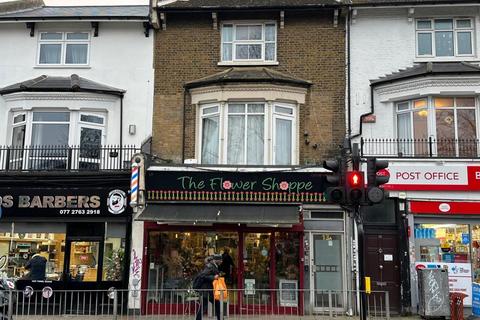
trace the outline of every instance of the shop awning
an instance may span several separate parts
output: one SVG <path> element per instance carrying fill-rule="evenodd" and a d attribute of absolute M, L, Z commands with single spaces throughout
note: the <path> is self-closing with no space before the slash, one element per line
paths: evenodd
<path fill-rule="evenodd" d="M 202 224 L 223 223 L 264 224 L 274 225 L 295 224 L 299 223 L 299 207 L 290 205 L 275 206 L 263 205 L 252 205 L 192 204 L 149 204 L 142 213 L 141 212 L 135 220 L 148 221 L 153 221 L 169 223 L 195 223 Z"/>

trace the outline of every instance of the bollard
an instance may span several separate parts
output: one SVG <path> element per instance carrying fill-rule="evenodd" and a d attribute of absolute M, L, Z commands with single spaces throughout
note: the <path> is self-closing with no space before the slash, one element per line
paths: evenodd
<path fill-rule="evenodd" d="M 13 294 L 12 290 L 9 290 L 9 294 L 8 309 L 8 318 L 6 319 L 11 320 L 13 317 Z"/>
<path fill-rule="evenodd" d="M 390 320 L 390 316 L 389 303 L 389 293 L 387 290 L 385 293 L 385 300 L 386 316 L 386 320 Z"/>
<path fill-rule="evenodd" d="M 118 293 L 116 289 L 112 292 L 114 293 L 113 306 L 113 320 L 117 320 L 118 297 Z"/>
<path fill-rule="evenodd" d="M 223 320 L 223 293 L 224 290 L 220 290 L 220 309 L 219 311 L 220 315 L 220 319 Z"/>

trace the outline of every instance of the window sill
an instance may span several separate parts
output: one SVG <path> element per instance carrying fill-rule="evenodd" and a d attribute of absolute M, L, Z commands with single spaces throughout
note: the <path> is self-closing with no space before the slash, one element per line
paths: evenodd
<path fill-rule="evenodd" d="M 46 66 L 41 65 L 37 65 L 32 68 L 37 69 L 91 69 L 91 67 L 89 66 L 77 66 L 59 65 L 44 65 Z"/>
<path fill-rule="evenodd" d="M 467 57 L 464 56 L 460 57 L 424 57 L 426 58 L 416 57 L 414 60 L 415 63 L 428 62 L 460 62 L 464 61 L 469 62 L 473 62 L 480 61 L 478 57 L 473 56 L 469 56 Z"/>
<path fill-rule="evenodd" d="M 225 62 L 221 61 L 223 62 L 218 62 L 217 66 L 263 66 L 268 65 L 270 66 L 275 65 L 279 65 L 279 63 L 278 61 L 272 62 L 261 61 L 257 61 L 247 62 L 249 61 L 241 62 Z"/>

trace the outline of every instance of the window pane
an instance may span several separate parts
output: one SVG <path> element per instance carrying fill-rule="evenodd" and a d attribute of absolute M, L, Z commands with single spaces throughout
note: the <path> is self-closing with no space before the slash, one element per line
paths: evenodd
<path fill-rule="evenodd" d="M 427 100 L 425 99 L 421 99 L 423 100 L 418 100 L 414 101 L 413 105 L 414 109 L 425 108 L 427 107 Z"/>
<path fill-rule="evenodd" d="M 247 164 L 252 165 L 260 165 L 264 164 L 264 115 L 256 115 L 254 116 L 248 116 L 247 141 Z"/>
<path fill-rule="evenodd" d="M 232 42 L 233 40 L 233 26 L 231 25 L 223 25 L 222 32 L 222 42 Z"/>
<path fill-rule="evenodd" d="M 418 54 L 421 55 L 431 55 L 432 53 L 432 34 L 430 33 L 418 33 Z"/>
<path fill-rule="evenodd" d="M 432 28 L 431 21 L 429 20 L 418 20 L 417 23 L 417 29 L 430 29 Z"/>
<path fill-rule="evenodd" d="M 60 44 L 41 44 L 40 47 L 40 53 L 39 64 L 60 64 L 61 62 L 61 55 L 62 45 Z"/>
<path fill-rule="evenodd" d="M 91 115 L 81 115 L 81 119 L 80 120 L 84 122 L 89 122 L 99 124 L 103 124 L 104 120 L 102 117 Z"/>
<path fill-rule="evenodd" d="M 228 107 L 228 113 L 245 113 L 245 105 L 243 104 L 229 104 Z"/>
<path fill-rule="evenodd" d="M 89 36 L 89 34 L 87 33 L 67 33 L 67 40 L 88 40 Z"/>
<path fill-rule="evenodd" d="M 62 33 L 41 33 L 41 37 L 40 35 L 41 40 L 62 40 Z"/>
<path fill-rule="evenodd" d="M 292 165 L 292 120 L 281 119 L 277 118 L 275 122 L 276 126 L 275 139 L 275 165 Z"/>
<path fill-rule="evenodd" d="M 405 113 L 401 114 L 397 114 L 397 122 L 398 138 L 401 139 L 408 139 L 412 138 L 411 127 L 410 116 L 411 118 L 411 113 Z"/>
<path fill-rule="evenodd" d="M 228 116 L 228 125 L 227 148 L 227 164 L 240 164 L 244 163 L 245 145 L 245 116 Z"/>
<path fill-rule="evenodd" d="M 10 276 L 19 277 L 29 280 L 45 280 L 58 281 L 62 279 L 63 269 L 64 263 L 65 233 L 23 232 L 17 228 L 17 224 L 15 224 L 15 231 L 11 239 L 10 256 L 7 269 Z M 0 250 L 7 250 L 6 246 Z M 0 244 L 3 245 L 3 240 Z"/>
<path fill-rule="evenodd" d="M 66 56 L 65 63 L 68 64 L 87 64 L 88 46 L 87 44 L 67 44 L 66 49 Z"/>
<path fill-rule="evenodd" d="M 397 106 L 397 110 L 399 111 L 408 110 L 409 108 L 409 104 L 408 102 L 404 102 L 402 103 L 398 103 Z"/>
<path fill-rule="evenodd" d="M 22 114 L 15 116 L 13 120 L 13 122 L 14 124 L 19 123 L 25 121 L 25 114 Z"/>
<path fill-rule="evenodd" d="M 211 114 L 214 113 L 218 112 L 218 106 L 213 106 L 215 107 L 209 107 L 201 109 L 204 111 L 202 111 L 203 115 Z"/>
<path fill-rule="evenodd" d="M 87 128 L 83 127 L 80 134 L 80 157 L 85 158 L 92 158 L 96 159 L 100 158 L 100 151 L 102 135 L 102 130 L 98 129 Z"/>
<path fill-rule="evenodd" d="M 458 146 L 459 156 L 477 157 L 476 124 L 475 109 L 458 109 L 457 114 L 458 138 L 459 136 Z"/>
<path fill-rule="evenodd" d="M 103 268 L 102 277 L 104 281 L 121 281 L 123 278 L 124 269 L 125 253 L 125 238 L 119 238 L 109 237 L 105 239 L 104 250 Z"/>
<path fill-rule="evenodd" d="M 469 225 L 453 224 L 415 224 L 414 228 L 415 238 L 415 244 L 419 249 L 416 253 L 416 261 L 419 262 L 470 263 L 470 258 L 469 254 L 470 250 L 470 241 L 465 243 L 463 234 L 469 235 Z"/>
<path fill-rule="evenodd" d="M 475 98 L 471 97 L 467 97 L 465 98 L 456 98 L 456 106 L 459 107 L 475 107 Z"/>
<path fill-rule="evenodd" d="M 76 241 L 71 243 L 71 249 L 69 269 L 70 273 L 71 280 L 85 282 L 90 282 L 97 281 L 98 260 L 99 246 L 99 242 Z"/>
<path fill-rule="evenodd" d="M 461 20 L 457 20 L 456 23 L 457 28 L 471 28 L 471 20 L 469 19 L 463 19 Z"/>
<path fill-rule="evenodd" d="M 275 232 L 275 244 L 276 266 L 275 270 L 276 274 L 275 278 L 277 283 L 276 286 L 277 291 L 285 288 L 281 288 L 280 283 L 285 282 L 291 283 L 299 281 L 299 276 L 300 272 L 298 262 L 300 258 L 300 242 L 298 233 L 290 232 L 292 233 L 280 232 Z M 288 298 L 292 301 L 297 301 L 298 293 L 294 291 L 287 291 Z M 329 272 L 329 281 L 333 278 L 332 272 Z M 341 278 L 342 273 L 339 269 L 337 276 Z M 331 257 L 330 252 L 325 255 L 327 259 Z M 341 264 L 341 258 L 339 254 L 338 260 Z M 338 288 L 342 288 L 341 284 Z M 329 263 L 333 264 L 331 260 Z"/>
<path fill-rule="evenodd" d="M 472 33 L 470 32 L 458 32 L 457 35 L 457 40 L 458 54 L 472 54 L 472 43 L 471 39 Z"/>
<path fill-rule="evenodd" d="M 262 38 L 262 26 L 260 25 L 258 26 L 249 26 L 248 31 L 249 29 L 249 40 L 261 40 Z"/>
<path fill-rule="evenodd" d="M 236 59 L 248 59 L 249 47 L 249 45 L 236 45 L 235 56 Z"/>
<path fill-rule="evenodd" d="M 32 124 L 32 145 L 37 146 L 55 145 L 56 146 L 64 146 L 68 145 L 69 129 L 69 124 Z"/>
<path fill-rule="evenodd" d="M 265 41 L 275 41 L 276 29 L 276 25 L 274 24 L 268 24 L 266 25 L 265 26 Z"/>
<path fill-rule="evenodd" d="M 262 46 L 260 44 L 258 45 L 250 45 L 248 46 L 249 50 L 248 58 L 251 59 L 261 59 L 262 55 L 261 50 Z"/>
<path fill-rule="evenodd" d="M 434 98 L 434 104 L 435 108 L 453 108 L 454 104 L 454 99 L 452 98 Z"/>
<path fill-rule="evenodd" d="M 33 115 L 33 121 L 46 121 L 63 122 L 67 122 L 70 120 L 70 116 L 69 112 L 34 112 Z"/>
<path fill-rule="evenodd" d="M 13 128 L 12 133 L 12 146 L 15 147 L 22 147 L 24 146 L 25 136 L 25 125 L 21 125 Z"/>
<path fill-rule="evenodd" d="M 223 44 L 222 59 L 224 61 L 232 61 L 232 44 L 226 43 Z"/>
<path fill-rule="evenodd" d="M 428 115 L 428 111 L 424 109 L 425 110 L 420 110 L 413 113 L 413 123 L 414 137 L 416 140 L 423 139 L 427 139 L 428 137 L 428 129 L 427 125 Z"/>
<path fill-rule="evenodd" d="M 288 114 L 292 115 L 293 113 L 293 109 L 291 108 L 283 107 L 279 106 L 275 106 L 275 112 L 277 113 Z"/>
<path fill-rule="evenodd" d="M 455 147 L 455 128 L 454 109 L 435 109 L 436 121 L 437 150 L 438 155 L 443 156 L 453 156 L 456 154 Z"/>
<path fill-rule="evenodd" d="M 201 160 L 203 164 L 214 164 L 218 163 L 219 137 L 219 116 L 204 118 L 202 121 L 202 143 Z"/>
<path fill-rule="evenodd" d="M 453 32 L 449 31 L 444 31 L 446 32 L 435 32 L 436 51 L 436 55 L 439 56 L 453 56 L 454 53 L 453 48 Z"/>
<path fill-rule="evenodd" d="M 248 40 L 248 26 L 236 26 L 236 40 Z"/>
<path fill-rule="evenodd" d="M 265 46 L 265 60 L 268 61 L 275 61 L 275 43 L 266 43 Z"/>
<path fill-rule="evenodd" d="M 262 104 L 248 104 L 248 112 L 251 113 L 263 113 L 264 111 L 264 105 Z"/>
<path fill-rule="evenodd" d="M 435 21 L 435 30 L 452 30 L 453 28 L 453 20 L 451 19 L 438 19 L 436 20 Z"/>

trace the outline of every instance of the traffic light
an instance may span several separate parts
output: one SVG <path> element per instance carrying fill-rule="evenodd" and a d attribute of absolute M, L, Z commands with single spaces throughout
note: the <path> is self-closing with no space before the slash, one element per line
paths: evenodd
<path fill-rule="evenodd" d="M 367 161 L 367 175 L 368 183 L 367 196 L 367 200 L 372 203 L 379 203 L 383 201 L 384 197 L 384 190 L 378 187 L 382 185 L 389 181 L 389 176 L 382 174 L 381 170 L 388 168 L 388 161 L 384 160 L 379 160 L 375 158 L 368 158 Z"/>
<path fill-rule="evenodd" d="M 351 204 L 358 205 L 363 202 L 365 186 L 364 176 L 363 172 L 356 170 L 347 172 L 346 179 L 346 200 L 347 204 Z"/>
<path fill-rule="evenodd" d="M 345 198 L 344 195 L 344 182 L 345 162 L 339 157 L 331 160 L 327 160 L 323 162 L 323 168 L 324 168 L 333 172 L 333 174 L 327 175 L 326 179 L 329 185 L 326 190 L 326 197 L 327 201 L 335 203 L 343 203 Z"/>

